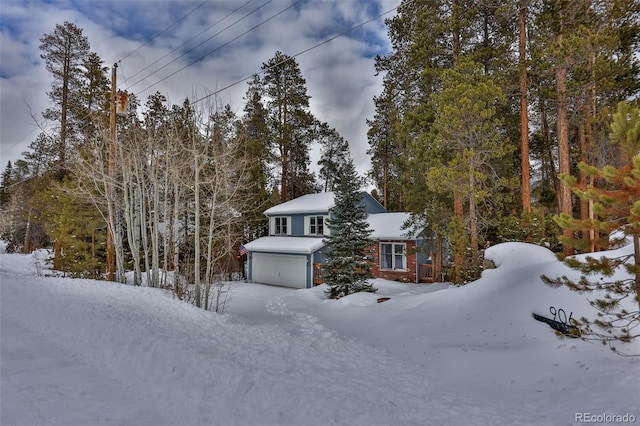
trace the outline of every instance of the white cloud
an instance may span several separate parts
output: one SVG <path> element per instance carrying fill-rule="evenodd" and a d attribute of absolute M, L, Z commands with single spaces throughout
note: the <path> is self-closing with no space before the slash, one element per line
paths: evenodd
<path fill-rule="evenodd" d="M 91 44 L 91 49 L 99 54 L 108 66 L 121 59 L 118 70 L 119 87 L 133 91 L 145 102 L 147 96 L 157 91 L 164 93 L 172 104 L 179 104 L 186 98 L 201 97 L 251 76 L 279 50 L 288 55 L 294 55 L 371 18 L 375 8 L 371 2 L 351 1 L 308 1 L 297 5 L 199 61 L 176 73 L 200 55 L 214 50 L 284 9 L 292 3 L 288 1 L 271 2 L 249 17 L 221 32 L 226 27 L 263 3 L 252 2 L 185 45 L 181 45 L 241 5 L 238 1 L 207 3 L 187 18 L 132 54 L 128 54 L 141 46 L 143 38 L 148 40 L 195 7 L 198 3 L 162 2 L 110 2 L 106 1 L 89 1 L 73 9 L 71 3 L 10 2 L 0 10 L 2 82 L 0 150 L 3 162 L 16 160 L 38 133 L 21 140 L 33 127 L 33 121 L 25 111 L 27 101 L 38 116 L 49 105 L 46 93 L 50 86 L 50 78 L 39 58 L 39 38 L 67 19 L 83 29 Z M 370 163 L 367 156 L 366 119 L 373 116 L 373 97 L 381 92 L 381 79 L 375 76 L 373 53 L 388 47 L 385 24 L 379 19 L 350 34 L 336 39 L 297 57 L 311 100 L 312 113 L 336 129 L 349 141 L 359 172 L 364 175 Z M 231 104 L 234 111 L 242 114 L 247 83 L 241 82 L 218 94 L 219 102 Z M 217 32 L 221 33 L 171 64 L 167 63 Z M 376 10 L 385 11 L 397 6 L 400 0 L 385 1 Z M 166 55 L 167 56 L 138 75 L 139 71 Z M 145 81 L 133 84 L 152 73 Z"/>

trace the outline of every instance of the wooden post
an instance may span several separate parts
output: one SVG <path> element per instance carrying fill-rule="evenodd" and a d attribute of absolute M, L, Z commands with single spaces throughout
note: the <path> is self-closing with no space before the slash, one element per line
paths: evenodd
<path fill-rule="evenodd" d="M 523 0 L 520 4 L 519 19 L 519 63 L 520 85 L 520 106 L 521 128 L 521 167 L 522 179 L 521 183 L 523 211 L 531 211 L 531 200 L 529 160 L 528 115 L 527 78 L 526 53 L 526 24 L 527 0 Z"/>
<path fill-rule="evenodd" d="M 113 202 L 113 184 L 115 163 L 116 123 L 116 75 L 117 63 L 114 63 L 112 70 L 111 87 L 110 122 L 110 136 L 109 141 L 107 190 L 108 206 Z M 107 216 L 107 279 L 114 282 L 115 274 L 115 254 L 114 237 L 113 233 L 115 227 L 113 213 L 113 207 L 110 207 Z"/>

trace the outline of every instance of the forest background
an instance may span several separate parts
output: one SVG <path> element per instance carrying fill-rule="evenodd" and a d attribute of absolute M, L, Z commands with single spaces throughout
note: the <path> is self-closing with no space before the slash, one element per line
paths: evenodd
<path fill-rule="evenodd" d="M 371 168 L 367 174 L 374 195 L 388 210 L 413 212 L 412 226 L 431 229 L 443 263 L 451 263 L 449 277 L 458 283 L 472 280 L 481 270 L 482 247 L 505 241 L 528 241 L 570 254 L 575 247 L 567 239 L 582 239 L 581 252 L 604 248 L 602 237 L 595 229 L 562 230 L 552 218 L 560 213 L 583 220 L 593 217 L 592 203 L 573 194 L 560 177 L 573 175 L 577 185 L 603 185 L 577 166 L 581 161 L 594 167 L 621 166 L 625 160 L 610 138 L 610 123 L 620 101 L 636 106 L 640 84 L 640 4 L 626 1 L 437 1 L 402 1 L 395 16 L 386 20 L 392 50 L 375 58 L 376 70 L 383 76 L 384 90 L 374 98 L 375 114 L 367 123 Z M 312 192 L 334 190 L 337 176 L 349 160 L 349 144 L 334 128 L 311 114 L 305 79 L 295 58 L 279 52 L 264 60 L 262 72 L 248 81 L 243 112 L 239 115 L 213 95 L 200 103 L 187 97 L 180 105 L 172 105 L 158 92 L 143 100 L 130 95 L 127 114 L 116 119 L 117 144 L 110 134 L 111 89 L 109 71 L 80 28 L 67 21 L 41 37 L 40 53 L 51 76 L 50 107 L 42 115 L 58 125 L 56 133 L 39 133 L 21 159 L 6 165 L 0 182 L 1 234 L 15 250 L 26 251 L 53 244 L 55 269 L 77 276 L 107 277 L 107 228 L 111 227 L 116 280 L 123 281 L 127 270 L 133 270 L 133 283 L 167 288 L 205 308 L 210 308 L 216 284 L 237 270 L 238 245 L 265 234 L 267 224 L 262 212 L 270 206 Z M 315 145 L 322 151 L 317 174 L 310 171 L 310 148 Z M 174 280 L 167 280 L 167 271 L 174 271 Z"/>

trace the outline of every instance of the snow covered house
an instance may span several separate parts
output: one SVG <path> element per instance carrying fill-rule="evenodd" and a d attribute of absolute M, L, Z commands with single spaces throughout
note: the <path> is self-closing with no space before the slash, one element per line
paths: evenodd
<path fill-rule="evenodd" d="M 305 195 L 268 209 L 263 213 L 269 218 L 269 235 L 244 244 L 248 252 L 247 278 L 253 282 L 300 288 L 307 288 L 322 283 L 322 269 L 325 262 L 325 245 L 322 239 L 331 232 L 325 220 L 331 217 L 334 204 L 334 192 Z M 375 277 L 412 282 L 433 282 L 433 274 L 431 264 L 432 238 L 424 238 L 424 232 L 417 235 L 410 235 L 401 227 L 409 217 L 409 213 L 390 213 L 368 193 L 363 192 L 363 202 L 366 207 L 370 227 L 373 231 L 371 237 L 376 243 L 371 247 L 373 259 L 372 270 Z"/>

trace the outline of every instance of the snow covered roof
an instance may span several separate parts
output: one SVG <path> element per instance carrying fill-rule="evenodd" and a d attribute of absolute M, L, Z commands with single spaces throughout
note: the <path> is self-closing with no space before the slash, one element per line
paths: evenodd
<path fill-rule="evenodd" d="M 407 235 L 409 230 L 402 229 L 403 225 L 410 217 L 410 213 L 400 212 L 395 213 L 380 213 L 368 215 L 368 220 L 370 227 L 374 232 L 372 233 L 371 238 L 380 240 L 381 239 L 392 239 L 403 240 L 415 238 L 418 235 Z"/>
<path fill-rule="evenodd" d="M 275 236 L 271 237 L 262 237 L 246 244 L 245 247 L 250 251 L 258 251 L 282 253 L 312 253 L 324 247 L 323 239 L 316 237 L 296 237 Z"/>
<path fill-rule="evenodd" d="M 334 192 L 325 192 L 327 193 L 308 194 L 294 199 L 267 209 L 264 213 L 266 215 L 307 213 L 314 213 L 327 212 L 335 206 L 334 197 L 335 199 Z"/>

